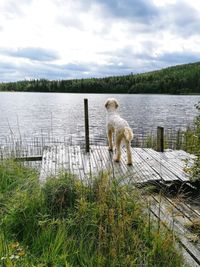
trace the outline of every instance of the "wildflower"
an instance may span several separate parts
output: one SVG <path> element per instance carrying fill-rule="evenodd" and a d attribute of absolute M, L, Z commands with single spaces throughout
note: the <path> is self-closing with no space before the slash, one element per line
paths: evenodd
<path fill-rule="evenodd" d="M 23 255 L 24 257 L 25 253 L 22 249 L 19 253 L 18 251 L 18 256 L 22 257 Z"/>
<path fill-rule="evenodd" d="M 19 243 L 17 242 L 12 243 L 10 246 L 12 249 L 15 249 L 19 247 Z"/>
<path fill-rule="evenodd" d="M 19 259 L 19 256 L 17 255 L 12 255 L 9 257 L 11 260 L 18 259 Z"/>
<path fill-rule="evenodd" d="M 6 257 L 1 257 L 1 259 L 2 261 L 6 259 Z"/>

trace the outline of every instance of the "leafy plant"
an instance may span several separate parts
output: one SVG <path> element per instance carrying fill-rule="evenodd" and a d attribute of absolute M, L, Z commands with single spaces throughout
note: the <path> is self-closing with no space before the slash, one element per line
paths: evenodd
<path fill-rule="evenodd" d="M 200 181 L 200 116 L 199 114 L 196 118 L 195 125 L 196 123 L 196 136 L 195 136 L 197 140 L 196 147 L 196 152 L 195 150 L 196 157 L 193 168 L 192 169 L 192 178 L 190 178 L 194 181 Z M 197 108 L 199 112 L 200 110 L 200 102 L 196 105 L 196 109 Z"/>

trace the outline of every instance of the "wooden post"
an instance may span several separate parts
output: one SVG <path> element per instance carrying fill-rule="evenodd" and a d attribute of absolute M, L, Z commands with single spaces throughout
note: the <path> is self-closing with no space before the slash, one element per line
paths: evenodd
<path fill-rule="evenodd" d="M 164 127 L 162 127 L 158 126 L 157 129 L 157 151 L 160 152 L 164 152 Z"/>
<path fill-rule="evenodd" d="M 88 153 L 90 148 L 89 143 L 89 123 L 88 108 L 88 99 L 84 99 L 84 109 L 85 125 L 85 149 L 86 153 Z"/>

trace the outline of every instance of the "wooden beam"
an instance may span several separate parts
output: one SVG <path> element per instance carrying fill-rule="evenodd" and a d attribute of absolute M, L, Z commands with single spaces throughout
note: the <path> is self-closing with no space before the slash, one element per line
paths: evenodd
<path fill-rule="evenodd" d="M 13 160 L 23 162 L 26 161 L 41 161 L 42 160 L 42 156 L 31 156 L 29 157 L 18 157 Z"/>
<path fill-rule="evenodd" d="M 89 138 L 89 122 L 88 107 L 88 99 L 84 99 L 84 110 L 85 126 L 85 149 L 86 153 L 88 153 L 90 149 Z"/>
<path fill-rule="evenodd" d="M 158 126 L 157 129 L 157 151 L 160 152 L 164 152 L 164 127 L 162 127 Z"/>

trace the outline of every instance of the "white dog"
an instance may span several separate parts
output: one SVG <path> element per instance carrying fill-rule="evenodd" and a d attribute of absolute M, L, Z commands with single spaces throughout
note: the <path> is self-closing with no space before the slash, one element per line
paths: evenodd
<path fill-rule="evenodd" d="M 132 138 L 133 140 L 133 133 L 127 122 L 127 121 L 120 117 L 116 110 L 118 110 L 117 109 L 119 105 L 116 99 L 112 98 L 106 100 L 105 106 L 107 110 L 107 133 L 108 137 L 109 149 L 111 151 L 113 151 L 113 133 L 115 138 L 114 138 L 116 150 L 116 155 L 114 159 L 117 162 L 119 162 L 121 158 L 121 144 L 122 140 L 125 141 L 127 153 L 127 164 L 130 165 L 132 164 L 131 143 Z"/>

